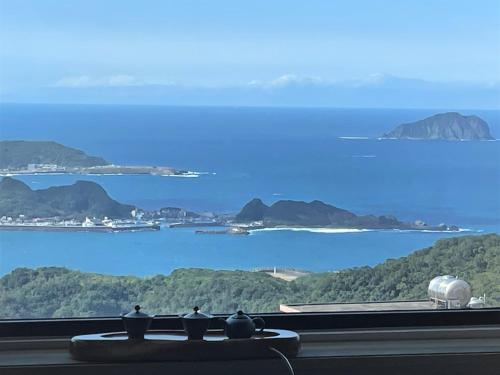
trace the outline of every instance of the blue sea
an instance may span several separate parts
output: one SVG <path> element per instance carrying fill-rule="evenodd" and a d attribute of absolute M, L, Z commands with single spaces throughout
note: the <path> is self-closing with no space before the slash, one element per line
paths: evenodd
<path fill-rule="evenodd" d="M 401 123 L 414 121 L 441 111 L 434 110 L 176 107 L 156 106 L 0 105 L 0 139 L 53 140 L 105 158 L 117 164 L 164 165 L 207 173 L 197 178 L 146 176 L 22 176 L 22 180 L 35 189 L 72 183 L 77 180 L 91 180 L 100 183 L 114 199 L 148 209 L 175 206 L 197 211 L 214 211 L 220 213 L 236 213 L 250 198 L 259 197 L 269 204 L 281 199 L 320 200 L 359 214 L 393 215 L 402 220 L 423 220 L 431 224 L 448 223 L 470 230 L 459 233 L 375 231 L 352 233 L 316 233 L 304 231 L 273 231 L 255 232 L 248 236 L 196 236 L 193 228 L 164 228 L 159 232 L 108 233 L 0 232 L 0 276 L 18 267 L 62 266 L 85 271 L 119 275 L 145 275 L 166 274 L 179 267 L 198 267 L 220 269 L 251 269 L 263 267 L 287 267 L 315 271 L 328 271 L 380 263 L 389 258 L 397 258 L 431 245 L 440 238 L 469 234 L 500 232 L 500 141 L 462 142 L 377 140 L 379 136 Z M 493 135 L 500 138 L 500 111 L 459 111 L 464 114 L 477 114 L 489 123 Z"/>

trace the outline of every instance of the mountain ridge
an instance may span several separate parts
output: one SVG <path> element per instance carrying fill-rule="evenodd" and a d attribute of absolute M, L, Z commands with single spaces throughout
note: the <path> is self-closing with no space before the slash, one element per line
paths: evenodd
<path fill-rule="evenodd" d="M 131 212 L 135 207 L 131 205 L 122 204 L 112 199 L 100 185 L 94 182 L 78 180 L 72 185 L 50 187 L 45 189 L 33 190 L 23 182 L 9 177 L 4 177 L 0 182 L 0 216 L 15 217 L 22 215 L 26 218 L 49 217 L 74 218 L 94 217 L 123 218 L 129 218 Z"/>
<path fill-rule="evenodd" d="M 111 164 L 99 156 L 90 156 L 81 150 L 63 145 L 54 141 L 37 141 L 15 140 L 2 140 L 0 143 L 0 169 L 16 169 L 25 168 L 30 164 L 50 164 L 67 167 L 91 167 Z"/>
<path fill-rule="evenodd" d="M 330 205 L 318 200 L 314 200 L 310 202 L 287 200 L 280 200 L 275 202 L 270 206 L 264 204 L 262 200 L 258 198 L 254 198 L 245 205 L 235 217 L 235 222 L 243 224 L 257 222 L 261 222 L 264 227 L 296 226 L 311 227 L 340 228 L 367 229 L 398 229 L 409 230 L 413 229 L 418 230 L 450 230 L 455 231 L 459 229 L 458 227 L 441 224 L 437 226 L 429 226 L 420 220 L 413 223 L 408 223 L 400 221 L 393 216 L 385 215 L 380 216 L 370 215 L 359 216 L 347 210 Z"/>

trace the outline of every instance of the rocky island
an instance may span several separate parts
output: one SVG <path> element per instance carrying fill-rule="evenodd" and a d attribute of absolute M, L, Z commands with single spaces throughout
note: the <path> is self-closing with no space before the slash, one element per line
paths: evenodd
<path fill-rule="evenodd" d="M 465 116 L 455 112 L 449 112 L 445 113 L 440 113 L 416 122 L 401 124 L 393 130 L 383 135 L 382 138 L 389 139 L 431 140 L 445 140 L 452 141 L 475 140 L 494 140 L 495 138 L 491 135 L 488 124 L 483 120 L 477 116 Z"/>
<path fill-rule="evenodd" d="M 402 222 L 392 216 L 381 216 L 369 215 L 359 216 L 349 211 L 316 200 L 309 202 L 286 200 L 280 200 L 269 206 L 265 204 L 259 199 L 253 199 L 242 208 L 235 218 L 235 222 L 242 227 L 253 228 L 303 227 L 312 228 L 355 229 L 389 229 L 412 230 L 455 231 L 459 231 L 459 227 L 442 224 L 431 226 L 422 221 L 418 220 L 413 223 Z"/>
<path fill-rule="evenodd" d="M 143 174 L 165 176 L 174 176 L 197 177 L 199 173 L 162 166 L 122 166 L 113 164 L 100 157 L 88 155 L 83 151 L 51 141 L 0 141 L 0 175 L 6 176 L 13 175 L 46 174 L 80 174 L 84 175 Z"/>

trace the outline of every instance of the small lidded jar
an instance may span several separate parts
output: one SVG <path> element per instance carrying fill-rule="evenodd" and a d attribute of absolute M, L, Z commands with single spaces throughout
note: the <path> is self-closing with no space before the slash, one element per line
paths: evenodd
<path fill-rule="evenodd" d="M 128 313 L 129 314 L 122 315 L 122 320 L 124 324 L 125 329 L 130 339 L 144 339 L 144 335 L 149 328 L 154 317 L 145 313 L 140 312 L 141 307 L 137 304 L 134 308 L 135 310 Z"/>
<path fill-rule="evenodd" d="M 213 318 L 213 316 L 209 314 L 205 314 L 199 311 L 198 306 L 194 306 L 193 313 L 184 314 L 180 316 L 184 329 L 188 336 L 188 339 L 193 340 L 202 340 L 204 335 L 208 329 L 210 322 Z"/>

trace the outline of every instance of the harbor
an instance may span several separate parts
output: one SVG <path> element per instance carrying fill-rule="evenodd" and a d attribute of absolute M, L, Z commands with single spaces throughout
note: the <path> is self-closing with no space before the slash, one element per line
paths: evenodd
<path fill-rule="evenodd" d="M 160 224 L 155 222 L 120 220 L 99 220 L 86 218 L 85 221 L 81 222 L 74 220 L 63 221 L 49 220 L 33 220 L 25 221 L 17 220 L 15 221 L 10 218 L 1 217 L 0 220 L 0 231 L 45 231 L 68 232 L 122 232 L 145 231 L 155 231 L 160 230 Z"/>

